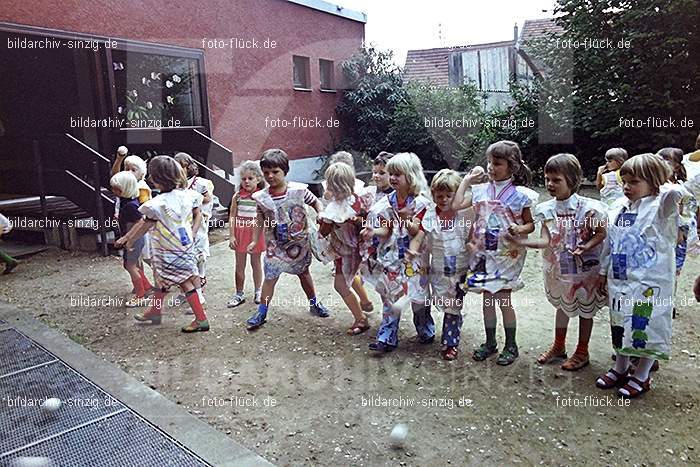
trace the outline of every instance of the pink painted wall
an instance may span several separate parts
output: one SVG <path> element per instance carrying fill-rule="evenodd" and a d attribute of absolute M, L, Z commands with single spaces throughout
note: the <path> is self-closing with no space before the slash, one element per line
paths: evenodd
<path fill-rule="evenodd" d="M 340 129 L 325 128 L 326 122 L 333 117 L 339 93 L 320 92 L 319 58 L 334 61 L 336 88 L 341 86 L 340 63 L 361 48 L 365 24 L 281 0 L 180 0 L 48 1 L 4 0 L 0 15 L 0 21 L 67 31 L 121 38 L 204 49 L 212 137 L 233 151 L 235 162 L 259 156 L 263 149 L 281 146 L 293 159 L 326 153 L 340 135 Z M 292 84 L 292 54 L 310 57 L 312 92 L 295 91 Z M 203 38 L 224 40 L 228 43 L 230 38 L 256 39 L 261 49 L 207 48 L 202 43 Z M 321 128 L 292 128 L 292 121 L 295 116 L 311 119 L 318 117 L 325 125 Z M 288 128 L 273 128 L 266 126 L 265 117 L 288 120 Z M 262 48 L 267 38 L 277 43 L 275 48 Z"/>

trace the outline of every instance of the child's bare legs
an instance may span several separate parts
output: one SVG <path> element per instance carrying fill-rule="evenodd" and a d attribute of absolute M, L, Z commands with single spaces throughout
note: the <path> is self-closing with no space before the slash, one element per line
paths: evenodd
<path fill-rule="evenodd" d="M 336 267 L 336 273 L 334 279 L 334 287 L 336 291 L 341 297 L 353 316 L 354 322 L 347 332 L 350 335 L 357 335 L 366 331 L 369 327 L 365 316 L 361 309 L 360 302 L 357 297 L 347 285 L 345 277 Z"/>
<path fill-rule="evenodd" d="M 245 272 L 247 253 L 235 251 L 235 288 L 236 290 L 234 294 L 227 304 L 229 308 L 238 306 L 245 302 L 244 294 Z"/>
<path fill-rule="evenodd" d="M 506 340 L 504 349 L 498 357 L 497 364 L 502 365 L 508 365 L 514 362 L 519 355 L 516 340 L 516 317 L 514 308 L 512 303 L 511 290 L 502 290 L 494 294 L 497 300 L 503 316 L 504 325 Z"/>
<path fill-rule="evenodd" d="M 360 304 L 362 311 L 367 312 L 373 311 L 373 305 L 365 289 L 361 278 L 359 274 L 354 277 L 352 284 L 352 288 L 355 292 L 359 298 Z"/>
<path fill-rule="evenodd" d="M 497 345 L 495 336 L 497 320 L 495 308 L 495 295 L 489 292 L 485 291 L 483 293 L 482 309 L 484 321 L 484 325 L 486 336 L 486 342 L 473 352 L 473 359 L 477 361 L 483 361 L 491 355 L 495 353 Z"/>
<path fill-rule="evenodd" d="M 302 287 L 309 301 L 310 309 L 309 307 L 309 312 L 323 318 L 330 316 L 330 312 L 316 297 L 314 285 L 312 277 L 308 268 L 303 273 L 298 275 Z"/>
<path fill-rule="evenodd" d="M 260 295 L 261 287 L 263 280 L 263 275 L 261 263 L 261 253 L 254 253 L 250 254 L 251 264 L 253 275 L 254 286 L 256 295 Z M 261 298 L 258 297 L 258 304 Z"/>
<path fill-rule="evenodd" d="M 554 341 L 550 348 L 539 356 L 537 360 L 538 364 L 546 364 L 553 360 L 565 358 L 567 357 L 565 344 L 568 326 L 569 322 L 569 318 L 561 309 L 557 309 L 555 316 L 555 332 Z"/>
<path fill-rule="evenodd" d="M 235 286 L 237 294 L 243 295 L 244 286 L 245 282 L 245 271 L 247 260 L 247 253 L 239 252 L 235 252 Z"/>

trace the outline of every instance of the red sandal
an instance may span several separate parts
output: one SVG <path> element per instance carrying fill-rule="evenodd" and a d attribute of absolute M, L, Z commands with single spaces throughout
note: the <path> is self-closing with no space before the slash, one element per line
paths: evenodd
<path fill-rule="evenodd" d="M 608 389 L 619 388 L 625 385 L 629 372 L 629 370 L 623 373 L 619 373 L 612 368 L 607 371 L 608 372 L 600 376 L 596 381 L 596 386 L 601 389 Z M 613 379 L 608 376 L 607 373 L 612 373 L 616 379 Z M 598 382 L 603 380 L 603 383 Z"/>
<path fill-rule="evenodd" d="M 448 347 L 442 352 L 442 356 L 444 360 L 451 361 L 456 360 L 458 357 L 458 351 L 457 347 Z"/>
<path fill-rule="evenodd" d="M 618 395 L 624 398 L 632 399 L 638 397 L 643 394 L 647 392 L 651 389 L 650 384 L 651 377 L 647 378 L 647 380 L 643 382 L 636 377 L 630 376 L 627 381 L 618 391 Z M 632 382 L 636 383 L 641 389 L 636 388 L 630 384 Z M 623 390 L 627 392 L 627 394 L 624 393 Z"/>

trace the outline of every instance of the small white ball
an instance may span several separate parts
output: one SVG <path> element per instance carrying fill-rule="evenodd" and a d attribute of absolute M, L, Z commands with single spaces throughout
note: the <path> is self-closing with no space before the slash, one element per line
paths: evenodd
<path fill-rule="evenodd" d="M 477 165 L 470 171 L 474 174 L 481 174 L 485 173 L 483 167 Z"/>
<path fill-rule="evenodd" d="M 126 155 L 128 152 L 128 148 L 125 146 L 120 146 L 117 150 L 118 154 L 122 155 Z"/>
<path fill-rule="evenodd" d="M 47 412 L 54 412 L 60 409 L 62 405 L 62 401 L 58 398 L 49 398 L 42 403 L 41 406 L 42 409 Z"/>
<path fill-rule="evenodd" d="M 408 426 L 404 424 L 397 424 L 392 430 L 390 434 L 390 438 L 392 447 L 397 448 L 402 447 L 407 437 L 408 433 Z"/>
<path fill-rule="evenodd" d="M 51 461 L 48 457 L 19 457 L 13 461 L 11 465 L 14 467 L 49 467 L 53 465 Z"/>

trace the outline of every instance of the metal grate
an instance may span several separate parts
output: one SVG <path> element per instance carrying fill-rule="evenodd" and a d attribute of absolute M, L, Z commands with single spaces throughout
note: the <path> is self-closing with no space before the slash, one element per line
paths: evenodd
<path fill-rule="evenodd" d="M 82 465 L 105 466 L 204 466 L 208 465 L 181 447 L 172 440 L 130 412 L 122 412 L 106 419 L 14 453 L 4 459 L 0 457 L 0 463 L 6 460 L 12 466 L 12 460 L 21 457 L 48 457 L 54 466 L 77 466 Z"/>
<path fill-rule="evenodd" d="M 6 375 L 31 367 L 56 360 L 56 358 L 13 329 L 0 331 L 0 357 L 0 378 Z"/>
<path fill-rule="evenodd" d="M 0 454 L 44 438 L 49 437 L 125 408 L 121 404 L 66 366 L 61 362 L 57 361 L 44 366 L 3 378 L 0 387 L 0 399 L 3 409 L 0 413 L 0 431 L 5 435 L 0 438 Z M 63 406 L 54 413 L 44 411 L 40 406 L 43 401 L 53 397 L 61 399 Z"/>
<path fill-rule="evenodd" d="M 60 360 L 17 331 L 12 329 L 0 332 L 0 432 L 0 465 L 13 465 L 12 459 L 23 457 L 48 457 L 55 466 L 96 465 L 105 466 L 147 465 L 170 466 L 202 466 L 209 465 L 176 441 L 146 421 Z M 62 402 L 61 408 L 53 413 L 42 410 L 40 404 L 48 398 L 59 398 Z"/>

